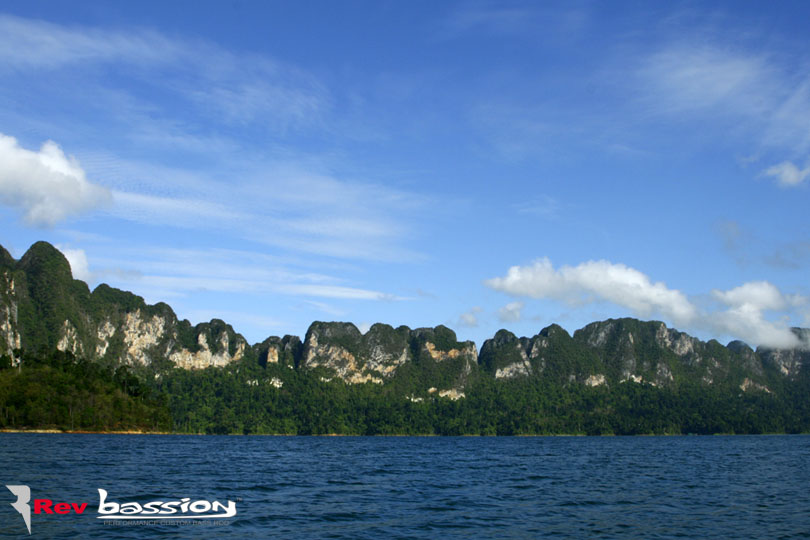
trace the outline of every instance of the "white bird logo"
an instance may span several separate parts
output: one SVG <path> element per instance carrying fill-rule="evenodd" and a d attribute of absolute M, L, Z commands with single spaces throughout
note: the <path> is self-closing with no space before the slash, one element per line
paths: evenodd
<path fill-rule="evenodd" d="M 17 496 L 17 500 L 10 505 L 21 514 L 23 518 L 30 536 L 31 532 L 31 509 L 29 504 L 31 495 L 29 486 L 25 485 L 5 485 L 13 494 Z"/>

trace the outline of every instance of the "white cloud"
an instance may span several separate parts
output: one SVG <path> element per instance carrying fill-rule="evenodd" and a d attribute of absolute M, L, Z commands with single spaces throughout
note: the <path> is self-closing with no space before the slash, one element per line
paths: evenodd
<path fill-rule="evenodd" d="M 24 212 L 24 219 L 28 224 L 36 226 L 52 226 L 66 218 L 78 215 L 105 204 L 110 201 L 110 192 L 104 188 L 89 181 L 77 160 L 72 156 L 66 156 L 58 145 L 52 141 L 45 142 L 38 152 L 25 149 L 20 146 L 15 138 L 0 133 L 0 203 L 20 209 Z"/>
<path fill-rule="evenodd" d="M 84 250 L 80 249 L 72 249 L 61 245 L 55 246 L 62 252 L 69 262 L 74 279 L 78 279 L 86 282 L 89 284 L 94 278 L 94 274 L 89 269 L 88 259 Z"/>
<path fill-rule="evenodd" d="M 504 277 L 490 279 L 484 283 L 489 287 L 513 296 L 556 300 L 578 305 L 601 301 L 607 301 L 630 310 L 637 316 L 647 318 L 658 314 L 678 325 L 742 339 L 756 345 L 779 347 L 799 346 L 799 342 L 788 326 L 791 313 L 801 316 L 809 301 L 801 295 L 786 295 L 771 283 L 765 281 L 749 282 L 727 291 L 713 290 L 711 296 L 724 307 L 720 309 L 701 309 L 690 301 L 681 291 L 670 289 L 660 282 L 654 283 L 644 274 L 630 267 L 605 261 L 589 261 L 574 267 L 566 266 L 555 269 L 546 257 L 529 266 L 512 266 Z M 516 302 L 503 307 L 498 313 L 501 320 L 519 310 Z M 775 313 L 780 317 L 773 321 L 768 313 Z"/>
<path fill-rule="evenodd" d="M 789 161 L 785 161 L 769 168 L 763 172 L 764 175 L 776 178 L 779 185 L 786 187 L 792 187 L 797 186 L 806 180 L 810 175 L 810 167 L 800 170 L 796 165 Z"/>
<path fill-rule="evenodd" d="M 693 320 L 697 314 L 696 309 L 680 291 L 669 289 L 663 282 L 652 283 L 648 277 L 639 271 L 621 264 L 614 264 L 607 261 L 588 261 L 575 267 L 565 266 L 555 269 L 548 258 L 543 258 L 528 266 L 512 266 L 505 277 L 487 280 L 485 284 L 489 287 L 517 297 L 549 298 L 575 304 L 605 300 L 629 309 L 639 316 L 647 317 L 658 312 L 679 324 L 685 324 Z"/>
<path fill-rule="evenodd" d="M 796 302 L 795 299 L 784 296 L 775 286 L 768 282 L 764 281 L 749 282 L 728 291 L 722 291 L 716 290 L 712 291 L 712 295 L 718 300 L 727 305 L 734 308 L 741 307 L 749 307 L 759 310 L 780 310 L 785 309 L 788 305 Z"/>
<path fill-rule="evenodd" d="M 473 306 L 470 310 L 466 312 L 461 314 L 458 321 L 461 326 L 470 328 L 477 327 L 479 323 L 478 318 L 478 314 L 484 310 L 478 306 Z"/>
<path fill-rule="evenodd" d="M 765 311 L 788 311 L 792 308 L 806 304 L 806 299 L 797 295 L 788 296 L 783 294 L 773 284 L 763 281 L 746 283 L 728 291 L 712 291 L 713 297 L 728 307 L 726 311 L 717 312 L 706 316 L 710 326 L 730 335 L 742 336 L 754 343 L 786 348 L 799 346 L 800 342 L 783 321 L 773 322 L 766 319 Z"/>
<path fill-rule="evenodd" d="M 497 316 L 500 321 L 505 323 L 510 322 L 517 322 L 521 320 L 522 316 L 522 311 L 524 307 L 524 302 L 511 302 L 498 309 Z"/>

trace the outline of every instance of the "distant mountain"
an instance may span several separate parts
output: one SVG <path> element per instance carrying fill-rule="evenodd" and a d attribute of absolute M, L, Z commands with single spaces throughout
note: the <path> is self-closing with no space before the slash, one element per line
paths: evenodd
<path fill-rule="evenodd" d="M 479 355 L 473 342 L 460 342 L 453 331 L 445 327 L 411 329 L 375 323 L 364 335 L 351 323 L 313 322 L 303 340 L 295 336 L 272 337 L 252 346 L 228 324 L 217 319 L 194 326 L 178 318 L 167 304 L 147 305 L 141 297 L 101 284 L 91 292 L 83 281 L 73 280 L 68 260 L 47 242 L 36 242 L 18 262 L 0 246 L 0 353 L 15 362 L 23 351 L 65 351 L 82 358 L 112 366 L 126 365 L 158 369 L 220 367 L 244 359 L 264 366 L 274 364 L 303 372 L 318 372 L 323 380 L 337 379 L 352 384 L 364 383 L 389 384 L 408 392 L 413 399 L 437 396 L 460 399 L 471 382 L 483 377 L 498 380 L 538 380 L 557 385 L 614 386 L 627 383 L 665 387 L 692 384 L 740 388 L 743 392 L 777 392 L 783 381 L 795 379 L 810 363 L 810 351 L 803 349 L 782 350 L 761 347 L 755 351 L 739 340 L 724 346 L 713 339 L 707 343 L 655 321 L 642 321 L 628 318 L 594 322 L 571 335 L 558 325 L 551 325 L 529 339 L 503 329 L 483 344 Z M 805 343 L 810 343 L 810 329 L 793 329 Z"/>
<path fill-rule="evenodd" d="M 769 380 L 777 374 L 773 366 L 777 363 L 765 355 L 759 355 L 742 342 L 732 342 L 727 348 L 713 339 L 707 343 L 666 326 L 663 322 L 623 318 L 592 323 L 574 333 L 573 337 L 557 325 L 552 325 L 531 338 L 518 338 L 504 329 L 483 344 L 481 355 L 482 366 L 497 379 L 522 376 L 543 377 L 560 383 L 577 382 L 590 386 L 613 385 L 630 381 L 662 387 L 691 381 L 708 385 L 723 384 L 768 391 Z"/>

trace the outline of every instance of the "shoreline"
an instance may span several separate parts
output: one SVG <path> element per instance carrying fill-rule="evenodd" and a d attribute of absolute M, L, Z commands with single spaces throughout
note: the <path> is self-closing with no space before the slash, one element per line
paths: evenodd
<path fill-rule="evenodd" d="M 500 437 L 605 437 L 619 438 L 630 437 L 683 437 L 740 436 L 806 435 L 809 433 L 768 433 L 746 434 L 724 433 L 700 434 L 647 434 L 625 435 L 606 434 L 602 435 L 572 434 L 538 434 L 494 435 L 469 434 L 457 435 L 421 434 L 378 434 L 374 435 L 330 433 L 318 434 L 243 434 L 239 433 L 225 434 L 190 433 L 157 431 L 125 430 L 93 431 L 89 430 L 32 429 L 1 428 L 0 433 L 47 434 L 83 434 L 106 435 L 161 435 L 184 436 L 218 436 L 241 437 L 477 437 L 481 438 Z"/>

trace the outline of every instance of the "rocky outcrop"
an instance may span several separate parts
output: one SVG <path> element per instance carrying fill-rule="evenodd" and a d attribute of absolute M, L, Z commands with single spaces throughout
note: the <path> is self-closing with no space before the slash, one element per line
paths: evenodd
<path fill-rule="evenodd" d="M 594 370 L 605 375 L 607 383 L 636 382 L 660 386 L 672 385 L 678 377 L 687 375 L 714 381 L 718 376 L 717 369 L 721 366 L 714 353 L 727 357 L 729 351 L 720 351 L 684 333 L 668 328 L 660 321 L 645 322 L 634 319 L 611 319 L 592 323 L 574 333 L 574 339 L 577 343 L 590 349 L 595 358 Z"/>
<path fill-rule="evenodd" d="M 727 348 L 715 341 L 704 342 L 657 321 L 646 322 L 633 319 L 611 319 L 592 323 L 575 332 L 573 337 L 557 325 L 551 325 L 532 338 L 519 338 L 504 329 L 483 344 L 479 360 L 482 370 L 496 378 L 539 377 L 560 384 L 578 383 L 588 386 L 608 386 L 624 383 L 649 384 L 655 386 L 670 386 L 686 380 L 699 381 L 705 384 L 722 384 L 768 389 L 768 373 L 762 362 L 767 361 L 784 374 L 796 372 L 805 362 L 802 350 L 755 352 L 742 342 L 731 342 Z"/>
<path fill-rule="evenodd" d="M 64 352 L 70 352 L 75 356 L 84 356 L 84 349 L 83 345 L 79 339 L 76 328 L 71 324 L 69 320 L 65 320 L 60 333 L 61 337 L 57 343 L 57 349 Z"/>
<path fill-rule="evenodd" d="M 101 361 L 114 365 L 153 366 L 196 368 L 225 365 L 243 357 L 250 349 L 245 339 L 222 321 L 213 321 L 192 327 L 188 321 L 179 321 L 171 308 L 165 304 L 147 305 L 139 296 L 101 284 L 91 293 L 85 283 L 72 278 L 70 266 L 63 254 L 46 242 L 36 242 L 19 261 L 15 261 L 4 249 L 0 248 L 0 354 L 12 355 L 16 349 L 45 350 L 57 349 L 93 361 Z"/>
<path fill-rule="evenodd" d="M 253 348 L 260 365 L 276 364 L 291 368 L 297 368 L 301 357 L 303 346 L 300 338 L 296 336 L 286 335 L 282 338 L 274 336 L 269 337 L 261 343 L 254 345 Z"/>
<path fill-rule="evenodd" d="M 11 360 L 13 366 L 17 361 L 15 350 L 21 349 L 22 345 L 21 335 L 19 331 L 19 317 L 18 298 L 13 270 L 14 261 L 5 249 L 0 246 L 0 355 L 7 355 Z"/>
<path fill-rule="evenodd" d="M 247 343 L 243 340 L 238 341 L 236 349 L 232 355 L 230 351 L 230 340 L 228 332 L 221 333 L 218 342 L 219 347 L 215 350 L 212 350 L 208 343 L 206 334 L 202 332 L 198 334 L 198 343 L 200 347 L 195 353 L 185 348 L 169 354 L 169 359 L 178 367 L 189 369 L 196 369 L 208 367 L 223 367 L 231 362 L 240 360 L 244 355 Z"/>
<path fill-rule="evenodd" d="M 370 382 L 380 384 L 386 378 L 390 378 L 399 366 L 410 359 L 407 336 L 387 325 L 376 324 L 364 336 L 353 323 L 325 322 L 314 322 L 308 330 L 303 345 L 301 366 L 306 369 L 323 368 L 347 383 L 357 383 Z"/>
<path fill-rule="evenodd" d="M 528 339 L 520 340 L 512 333 L 507 330 L 503 329 L 498 331 L 492 339 L 485 341 L 482 346 L 479 358 L 479 363 L 484 371 L 491 374 L 497 379 L 511 378 L 530 375 L 532 371 L 527 349 L 529 344 Z"/>
<path fill-rule="evenodd" d="M 445 327 L 410 329 L 404 326 L 395 329 L 386 324 L 375 324 L 363 335 L 352 323 L 326 322 L 315 322 L 310 327 L 305 337 L 300 365 L 305 369 L 323 368 L 333 377 L 337 377 L 347 383 L 362 383 L 367 382 L 379 384 L 391 379 L 405 369 L 413 376 L 422 381 L 425 391 L 432 385 L 438 385 L 447 396 L 457 398 L 463 395 L 462 389 L 477 366 L 477 352 L 474 342 L 458 342 L 454 332 Z"/>
<path fill-rule="evenodd" d="M 810 366 L 810 329 L 798 328 L 791 328 L 792 331 L 803 345 L 801 347 L 792 349 L 776 349 L 765 347 L 759 347 L 755 353 L 761 358 L 766 368 L 777 372 L 790 379 L 795 379 L 803 368 Z"/>

